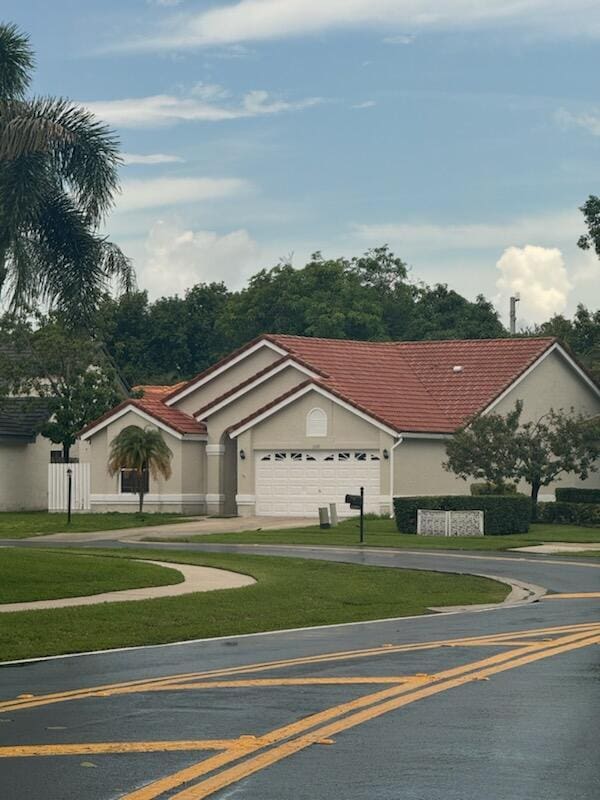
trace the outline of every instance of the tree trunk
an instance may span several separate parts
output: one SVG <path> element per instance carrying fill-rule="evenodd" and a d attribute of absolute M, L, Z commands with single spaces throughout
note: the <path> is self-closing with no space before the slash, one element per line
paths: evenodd
<path fill-rule="evenodd" d="M 531 485 L 531 491 L 532 513 L 532 521 L 536 522 L 537 516 L 537 507 L 538 497 L 540 489 L 540 482 L 534 481 Z"/>
<path fill-rule="evenodd" d="M 63 444 L 63 463 L 67 463 L 67 465 L 70 461 L 70 445 L 66 444 Z"/>
<path fill-rule="evenodd" d="M 143 509 L 144 493 L 144 473 L 143 469 L 141 470 L 137 470 L 136 475 L 138 485 L 139 505 L 139 513 L 141 514 Z"/>

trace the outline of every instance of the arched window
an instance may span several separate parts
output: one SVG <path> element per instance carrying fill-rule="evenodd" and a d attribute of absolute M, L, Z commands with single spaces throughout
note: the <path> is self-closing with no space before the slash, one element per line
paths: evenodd
<path fill-rule="evenodd" d="M 327 436 L 327 414 L 320 408 L 314 408 L 308 412 L 306 419 L 306 437 L 323 437 Z"/>

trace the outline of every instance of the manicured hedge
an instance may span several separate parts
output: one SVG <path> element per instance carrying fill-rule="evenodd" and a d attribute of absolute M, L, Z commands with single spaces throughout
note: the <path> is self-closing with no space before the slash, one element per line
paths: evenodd
<path fill-rule="evenodd" d="M 583 503 L 600 504 L 600 489 L 563 488 L 557 488 L 555 492 L 556 500 L 565 503 Z"/>
<path fill-rule="evenodd" d="M 397 528 L 401 533 L 417 533 L 417 509 L 442 510 L 484 510 L 484 531 L 486 535 L 499 535 L 528 532 L 531 515 L 531 502 L 529 497 L 521 494 L 512 495 L 452 496 L 394 497 L 394 509 Z"/>
<path fill-rule="evenodd" d="M 493 484 L 485 482 L 481 482 L 479 483 L 474 483 L 470 485 L 470 491 L 472 496 L 485 496 L 492 495 L 496 496 L 513 495 L 517 493 L 517 485 L 513 483 L 508 483 L 504 485 L 501 490 Z"/>
<path fill-rule="evenodd" d="M 556 502 L 538 503 L 537 514 L 537 521 L 541 522 L 559 524 L 569 524 L 593 527 L 600 527 L 600 504 L 585 503 L 577 502 L 562 502 L 557 500 Z"/>

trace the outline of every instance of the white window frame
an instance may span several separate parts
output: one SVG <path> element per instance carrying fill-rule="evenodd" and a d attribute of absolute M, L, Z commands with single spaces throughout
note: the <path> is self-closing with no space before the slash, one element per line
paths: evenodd
<path fill-rule="evenodd" d="M 328 434 L 328 416 L 326 411 L 319 407 L 314 407 L 306 413 L 306 438 L 325 438 Z"/>

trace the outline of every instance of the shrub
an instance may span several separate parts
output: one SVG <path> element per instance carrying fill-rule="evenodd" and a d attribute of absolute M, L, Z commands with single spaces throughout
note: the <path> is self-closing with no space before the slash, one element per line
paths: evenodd
<path fill-rule="evenodd" d="M 492 495 L 496 496 L 513 495 L 517 493 L 517 485 L 513 483 L 506 483 L 500 486 L 487 482 L 483 482 L 481 483 L 474 483 L 470 485 L 470 491 L 472 496 L 485 496 Z"/>
<path fill-rule="evenodd" d="M 484 531 L 486 535 L 501 535 L 528 532 L 531 515 L 531 502 L 529 497 L 517 493 L 509 495 L 455 496 L 437 496 L 403 497 L 394 498 L 394 507 L 397 529 L 404 533 L 416 533 L 417 525 L 417 509 L 425 509 L 451 511 L 456 510 L 484 510 Z"/>
<path fill-rule="evenodd" d="M 600 504 L 600 489 L 563 488 L 557 488 L 555 492 L 556 500 L 565 503 L 581 503 Z"/>
<path fill-rule="evenodd" d="M 600 504 L 573 502 L 558 502 L 539 503 L 537 517 L 540 522 L 559 524 L 568 524 L 592 527 L 600 527 Z"/>

